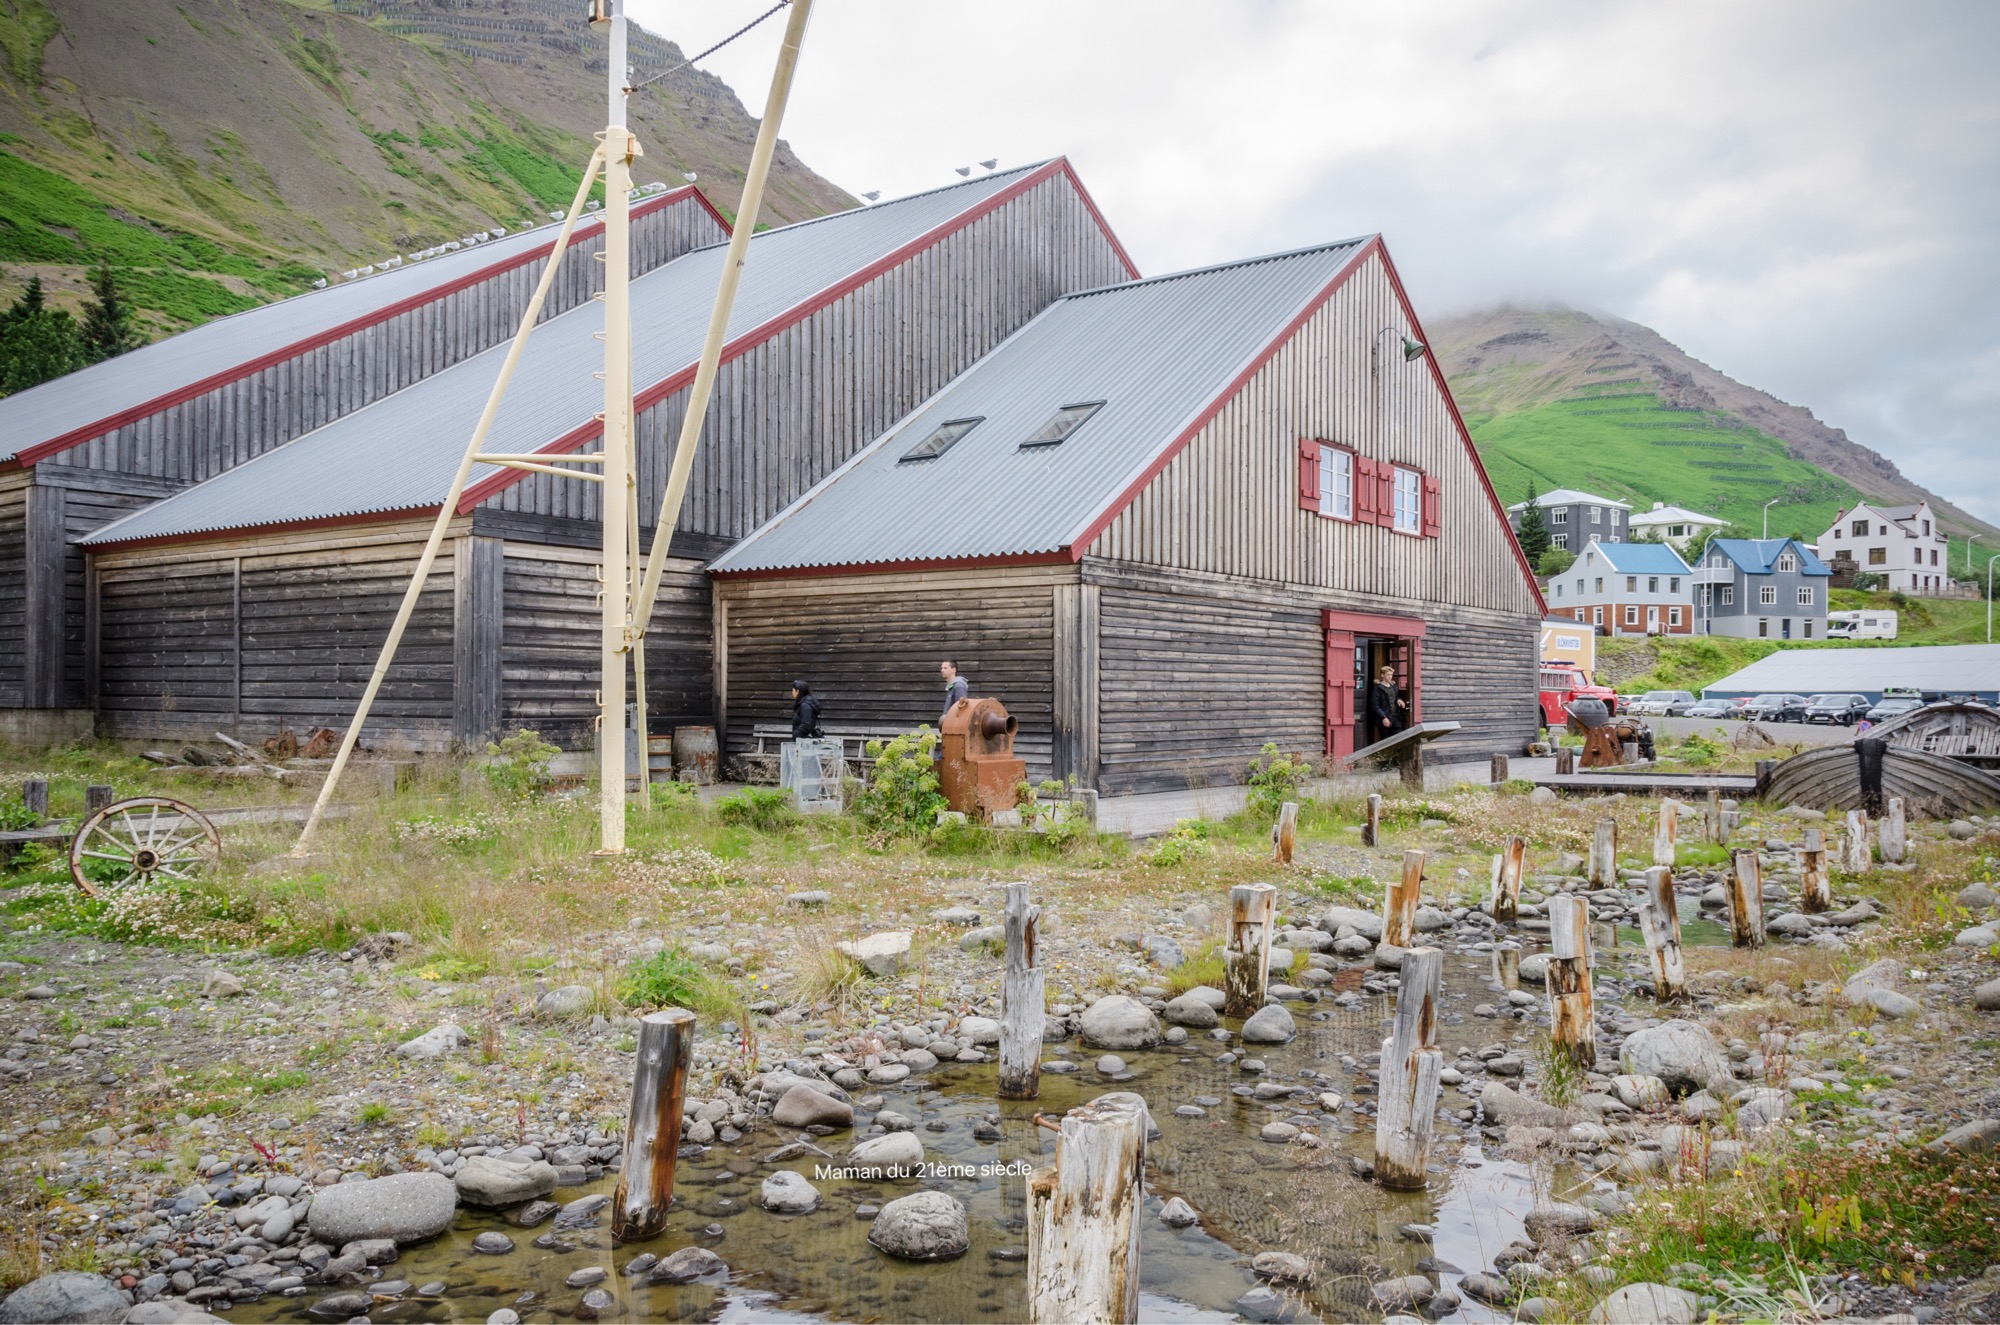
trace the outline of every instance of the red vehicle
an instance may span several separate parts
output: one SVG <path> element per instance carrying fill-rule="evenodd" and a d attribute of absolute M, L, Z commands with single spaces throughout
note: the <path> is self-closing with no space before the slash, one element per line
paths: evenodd
<path fill-rule="evenodd" d="M 1615 691 L 1609 687 L 1592 684 L 1575 664 L 1559 662 L 1545 662 L 1540 665 L 1538 698 L 1541 722 L 1544 727 L 1561 728 L 1568 723 L 1567 706 L 1579 698 L 1590 697 L 1602 700 L 1614 716 L 1619 710 L 1619 701 Z"/>

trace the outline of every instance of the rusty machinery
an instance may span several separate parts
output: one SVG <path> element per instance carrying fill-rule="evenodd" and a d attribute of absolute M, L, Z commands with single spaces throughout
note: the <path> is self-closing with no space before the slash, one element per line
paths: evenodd
<path fill-rule="evenodd" d="M 1573 701 L 1567 708 L 1570 730 L 1583 734 L 1585 742 L 1581 765 L 1586 768 L 1622 766 L 1626 762 L 1624 748 L 1628 744 L 1636 746 L 1641 759 L 1652 760 L 1655 754 L 1653 733 L 1648 725 L 1630 717 L 1614 718 L 1604 701 L 1593 696 Z"/>
<path fill-rule="evenodd" d="M 983 820 L 1017 806 L 1017 788 L 1026 776 L 1026 764 L 1014 755 L 1013 745 L 1018 723 L 996 698 L 960 699 L 941 721 L 940 785 L 950 808 Z"/>

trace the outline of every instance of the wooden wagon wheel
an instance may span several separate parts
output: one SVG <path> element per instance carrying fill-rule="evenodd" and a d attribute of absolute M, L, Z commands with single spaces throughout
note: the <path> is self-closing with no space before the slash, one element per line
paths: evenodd
<path fill-rule="evenodd" d="M 72 880 L 85 894 L 101 898 L 109 890 L 158 879 L 189 882 L 217 859 L 221 843 L 216 829 L 203 813 L 182 802 L 163 797 L 142 797 L 116 801 L 86 818 L 73 839 L 69 855 Z M 95 867 L 100 877 L 115 872 L 119 877 L 105 882 L 95 881 L 85 869 L 88 862 L 106 862 Z"/>

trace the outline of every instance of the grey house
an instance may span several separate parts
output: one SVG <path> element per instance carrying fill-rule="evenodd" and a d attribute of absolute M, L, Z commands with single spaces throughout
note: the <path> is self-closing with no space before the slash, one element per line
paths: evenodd
<path fill-rule="evenodd" d="M 1794 538 L 1757 540 L 1713 539 L 1694 574 L 1696 622 L 1701 633 L 1747 638 L 1824 639 L 1830 569 Z"/>
<path fill-rule="evenodd" d="M 1580 554 L 1593 538 L 1602 543 L 1619 543 L 1629 539 L 1630 504 L 1626 502 L 1571 489 L 1555 489 L 1536 498 L 1534 503 L 1542 508 L 1544 521 L 1553 546 Z M 1523 501 L 1508 508 L 1509 523 L 1518 537 L 1521 516 L 1527 505 Z"/>

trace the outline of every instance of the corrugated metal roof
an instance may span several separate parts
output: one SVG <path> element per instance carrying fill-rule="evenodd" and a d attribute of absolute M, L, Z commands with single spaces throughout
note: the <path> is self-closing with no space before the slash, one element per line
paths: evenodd
<path fill-rule="evenodd" d="M 112 419 L 215 376 L 411 300 L 421 300 L 547 251 L 560 226 L 550 224 L 314 291 L 212 321 L 0 400 L 0 462 L 36 446 Z M 696 200 L 696 191 L 689 186 L 637 204 L 649 211 Z M 602 220 L 580 222 L 573 240 L 589 239 L 602 231 Z"/>
<path fill-rule="evenodd" d="M 1687 575 L 1692 571 L 1675 550 L 1663 544 L 1643 543 L 1610 543 L 1594 540 L 1590 548 L 1602 554 L 1616 572 L 1628 574 L 1650 574 Z"/>
<path fill-rule="evenodd" d="M 1368 241 L 1358 240 L 1077 293 L 1056 302 L 848 464 L 713 564 L 718 573 L 1049 553 L 1066 547 L 1170 446 L 1334 279 Z M 1060 445 L 1025 449 L 1020 445 L 1065 405 L 1096 401 L 1105 404 Z M 901 456 L 948 420 L 983 420 L 935 459 L 901 463 Z"/>
<path fill-rule="evenodd" d="M 1877 698 L 1886 686 L 1994 696 L 2000 689 L 2000 643 L 1943 646 L 1859 647 L 1786 649 L 1768 656 L 1706 687 L 1704 693 L 1716 697 L 1772 692 L 1803 693 L 1859 692 Z"/>
<path fill-rule="evenodd" d="M 1650 510 L 1636 513 L 1630 517 L 1629 523 L 1635 526 L 1662 523 L 1692 523 L 1719 526 L 1726 525 L 1726 521 L 1699 513 L 1680 506 L 1660 505 Z"/>
<path fill-rule="evenodd" d="M 1630 503 L 1623 500 L 1605 497 L 1573 489 L 1559 488 L 1536 497 L 1536 504 L 1543 507 L 1571 504 L 1586 504 L 1613 507 L 1629 508 Z M 1508 513 L 1516 513 L 1526 508 L 1527 502 L 1521 502 L 1507 507 Z"/>
<path fill-rule="evenodd" d="M 1823 562 L 1795 538 L 1758 540 L 1742 539 L 1712 539 L 1708 545 L 1710 549 L 1720 551 L 1747 572 L 1755 574 L 1770 573 L 1778 557 L 1788 546 L 1800 556 L 1801 572 L 1816 576 L 1830 576 L 1832 572 Z"/>
<path fill-rule="evenodd" d="M 83 541 L 98 544 L 427 507 L 442 501 L 507 351 L 505 343 L 105 528 Z M 732 339 L 813 302 L 815 298 L 1041 169 L 1038 164 L 985 176 L 939 190 L 773 229 L 754 236 L 731 317 Z M 544 324 L 531 335 L 485 445 L 496 454 L 534 452 L 589 422 L 602 407 L 601 386 L 591 375 L 602 368 L 602 306 L 589 303 Z M 700 353 L 728 245 L 720 244 L 690 253 L 631 283 L 635 381 L 642 389 L 692 367 Z M 475 468 L 473 482 L 499 471 L 484 465 Z"/>

